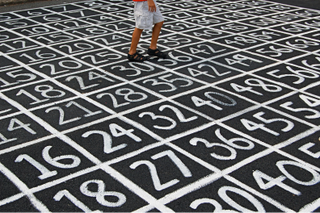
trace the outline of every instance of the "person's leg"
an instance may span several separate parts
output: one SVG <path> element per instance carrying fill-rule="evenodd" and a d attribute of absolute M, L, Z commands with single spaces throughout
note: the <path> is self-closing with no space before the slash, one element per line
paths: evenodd
<path fill-rule="evenodd" d="M 144 62 L 142 61 L 148 60 L 148 57 L 146 57 L 138 53 L 137 52 L 137 48 L 141 35 L 143 31 L 142 29 L 136 28 L 135 28 L 132 35 L 132 40 L 129 52 L 128 53 L 128 57 L 129 61 Z"/>
<path fill-rule="evenodd" d="M 161 51 L 157 48 L 157 44 L 161 29 L 163 25 L 164 21 L 163 21 L 156 23 L 153 28 L 152 37 L 150 45 L 148 49 L 148 54 L 151 56 L 157 56 L 159 58 L 163 58 L 164 60 L 167 56 L 167 54 Z"/>
<path fill-rule="evenodd" d="M 137 52 L 137 46 L 138 46 L 143 29 L 147 29 L 147 25 L 148 16 L 145 15 L 148 14 L 148 4 L 145 0 L 145 2 L 135 2 L 134 14 L 136 25 L 134 30 L 132 34 L 132 39 L 130 48 L 128 54 L 128 59 L 129 61 L 142 62 L 149 59 L 149 58 L 142 55 Z M 150 29 L 152 25 L 152 21 L 150 27 Z"/>
<path fill-rule="evenodd" d="M 163 20 L 162 22 L 156 23 L 153 28 L 152 34 L 152 38 L 151 41 L 150 46 L 149 48 L 153 50 L 157 49 L 157 44 L 160 32 L 164 22 Z"/>
<path fill-rule="evenodd" d="M 137 48 L 141 35 L 143 31 L 142 29 L 135 28 L 132 35 L 132 39 L 131 46 L 129 52 L 130 55 L 132 55 L 136 53 L 137 52 Z"/>

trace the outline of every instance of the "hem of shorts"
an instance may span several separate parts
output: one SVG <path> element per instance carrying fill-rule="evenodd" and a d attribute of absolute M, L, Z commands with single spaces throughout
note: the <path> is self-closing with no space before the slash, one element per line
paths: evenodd
<path fill-rule="evenodd" d="M 136 27 L 137 29 L 144 30 L 152 30 L 152 26 L 151 28 L 142 28 Z"/>

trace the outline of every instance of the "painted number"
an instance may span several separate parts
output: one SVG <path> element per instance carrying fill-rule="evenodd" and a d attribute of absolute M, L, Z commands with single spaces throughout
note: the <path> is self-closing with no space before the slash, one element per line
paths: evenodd
<path fill-rule="evenodd" d="M 145 93 L 137 92 L 129 88 L 121 88 L 116 90 L 114 95 L 110 93 L 102 93 L 97 95 L 96 97 L 99 99 L 100 99 L 105 96 L 109 96 L 111 98 L 113 105 L 114 108 L 117 108 L 130 104 L 130 103 L 142 101 L 148 98 L 148 97 Z M 115 95 L 121 96 L 123 96 L 123 97 L 126 102 L 120 103 L 119 102 L 119 101 Z"/>
<path fill-rule="evenodd" d="M 67 169 L 74 168 L 80 165 L 81 161 L 79 157 L 72 155 L 63 155 L 52 158 L 49 153 L 49 150 L 53 147 L 51 146 L 46 146 L 42 151 L 42 156 L 45 161 L 51 165 L 56 167 L 58 168 Z M 52 177 L 58 174 L 57 170 L 51 171 L 48 169 L 43 165 L 30 156 L 26 154 L 21 154 L 16 158 L 15 162 L 21 162 L 24 160 L 26 161 L 34 167 L 42 174 L 37 177 L 42 180 L 45 179 Z M 65 163 L 66 158 L 68 163 Z M 63 160 L 63 163 L 58 161 L 60 161 Z"/>
<path fill-rule="evenodd" d="M 175 82 L 182 82 L 182 85 L 181 83 L 177 86 L 180 87 L 187 87 L 192 85 L 194 83 L 190 80 L 185 78 L 174 78 L 168 79 L 173 75 L 171 74 L 168 74 L 158 77 L 158 79 L 148 79 L 143 81 L 144 84 L 148 82 L 149 82 L 153 83 L 150 85 L 153 86 L 165 85 L 166 89 L 159 90 L 159 92 L 163 92 L 163 93 L 167 92 L 171 92 L 176 90 L 178 89 L 176 85 L 175 87 Z M 160 80 L 162 81 L 159 81 Z"/>
<path fill-rule="evenodd" d="M 215 208 L 214 212 L 228 212 L 233 213 L 238 212 L 266 212 L 266 211 L 260 201 L 247 192 L 241 189 L 235 187 L 229 186 L 222 186 L 218 191 L 218 193 L 219 197 L 223 199 L 226 203 L 237 210 L 238 211 L 230 210 L 223 210 L 221 204 L 216 201 L 216 200 L 209 198 L 200 198 L 193 201 L 190 205 L 191 208 L 195 210 L 196 209 L 201 205 L 209 204 L 215 207 Z M 250 203 L 255 207 L 255 211 L 251 209 L 246 208 L 242 206 L 234 200 L 232 200 L 236 197 L 234 195 L 230 197 L 231 193 L 241 197 L 246 200 Z"/>
<path fill-rule="evenodd" d="M 229 107 L 231 107 L 237 105 L 237 102 L 233 99 L 228 96 L 225 95 L 217 92 L 205 92 L 204 95 L 210 100 L 205 100 L 196 96 L 192 96 L 191 99 L 196 107 L 199 107 L 208 106 L 212 108 L 220 111 L 223 110 L 222 106 Z M 215 102 L 216 104 L 214 104 Z M 218 105 L 216 105 L 217 103 Z"/>
<path fill-rule="evenodd" d="M 286 70 L 290 72 L 290 74 L 277 74 L 281 71 L 278 69 L 267 72 L 267 74 L 273 77 L 280 79 L 288 77 L 292 77 L 296 78 L 296 81 L 293 82 L 293 84 L 300 84 L 304 82 L 306 78 L 309 79 L 314 79 L 319 78 L 319 75 L 316 73 L 315 72 L 304 69 L 299 70 L 295 70 L 291 67 L 290 66 L 286 66 Z"/>
<path fill-rule="evenodd" d="M 272 84 L 267 84 L 261 80 L 253 78 L 249 78 L 251 79 L 246 79 L 244 82 L 244 83 L 249 86 L 243 86 L 236 83 L 230 83 L 230 85 L 236 92 L 240 93 L 244 92 L 248 92 L 261 96 L 263 96 L 263 93 L 261 93 L 255 90 L 253 90 L 253 87 L 260 87 L 265 91 L 274 93 L 282 91 L 282 88 L 279 86 Z"/>
<path fill-rule="evenodd" d="M 153 183 L 154 186 L 157 191 L 161 191 L 174 185 L 181 181 L 177 180 L 179 179 L 174 179 L 162 184 L 160 181 L 158 173 L 155 164 L 147 160 L 141 160 L 133 163 L 130 166 L 131 169 L 135 169 L 139 166 L 142 165 L 146 165 L 148 168 L 150 172 Z M 183 175 L 185 177 L 192 177 L 192 175 L 190 171 L 186 166 L 175 154 L 175 153 L 170 150 L 168 150 L 151 156 L 152 160 L 156 160 L 158 159 L 166 156 L 170 158 L 170 159 L 180 171 Z"/>
<path fill-rule="evenodd" d="M 171 125 L 163 126 L 157 125 L 153 125 L 153 128 L 157 129 L 166 130 L 171 130 L 175 128 L 177 124 L 177 122 L 173 119 L 167 116 L 160 115 L 156 115 L 152 112 L 143 112 L 139 114 L 139 117 L 142 118 L 145 116 L 147 116 L 151 117 L 152 120 L 164 120 L 170 124 Z M 169 105 L 163 105 L 159 107 L 159 111 L 163 111 L 164 109 L 168 109 L 174 112 L 177 117 L 179 121 L 179 122 L 184 123 L 190 122 L 197 119 L 198 118 L 197 116 L 193 116 L 188 118 L 185 118 L 185 117 L 181 111 L 177 108 L 173 106 Z"/>
<path fill-rule="evenodd" d="M 229 152 L 230 152 L 230 156 L 224 156 L 217 154 L 213 152 L 211 153 L 210 156 L 219 160 L 233 160 L 237 157 L 237 153 L 236 149 L 245 150 L 250 150 L 254 148 L 254 143 L 244 138 L 237 138 L 227 139 L 223 136 L 222 135 L 220 130 L 219 128 L 215 131 L 215 135 L 222 141 L 226 144 L 220 143 L 211 143 L 205 139 L 196 137 L 192 138 L 189 142 L 192 146 L 198 146 L 198 143 L 203 143 L 207 149 L 211 149 L 211 147 L 213 151 L 215 148 L 213 147 L 219 147 L 223 148 Z"/>
<path fill-rule="evenodd" d="M 318 110 L 309 108 L 298 108 L 292 107 L 293 103 L 291 100 L 280 105 L 280 107 L 293 112 L 307 112 L 308 115 L 303 116 L 308 119 L 316 119 L 320 118 L 320 113 Z M 305 103 L 310 107 L 316 107 L 320 105 L 320 99 L 302 94 L 299 95 L 299 96 L 301 100 Z"/>
<path fill-rule="evenodd" d="M 113 137 L 120 137 L 125 135 L 132 139 L 136 142 L 140 142 L 142 141 L 141 138 L 140 138 L 134 134 L 133 133 L 134 130 L 133 129 L 129 129 L 127 130 L 117 124 L 113 123 L 112 122 L 109 126 L 109 128 L 111 135 L 110 134 L 104 131 L 98 130 L 94 130 L 86 132 L 83 134 L 82 135 L 83 138 L 86 138 L 93 134 L 97 134 L 102 136 L 104 145 L 104 153 L 109 154 L 127 147 L 127 144 L 125 143 L 120 144 L 116 146 L 114 146 L 112 145 L 113 141 L 112 140 L 111 134 Z"/>
<path fill-rule="evenodd" d="M 82 194 L 87 196 L 90 197 L 94 197 L 98 203 L 104 206 L 109 207 L 119 207 L 126 203 L 126 196 L 123 194 L 119 192 L 113 191 L 105 191 L 106 185 L 102 180 L 95 179 L 84 182 L 80 187 L 80 190 Z M 56 201 L 60 201 L 63 197 L 65 197 L 70 201 L 77 207 L 84 211 L 85 212 L 92 212 L 99 213 L 103 212 L 98 210 L 94 211 L 93 211 L 87 206 L 79 200 L 67 190 L 62 190 L 56 193 L 56 195 L 52 198 Z M 91 191 L 92 188 L 89 189 L 89 185 L 95 185 L 97 186 L 95 191 Z"/>
<path fill-rule="evenodd" d="M 241 123 L 245 126 L 247 130 L 252 131 L 256 131 L 254 130 L 260 129 L 266 132 L 275 136 L 279 136 L 281 134 L 277 132 L 266 127 L 265 124 L 270 124 L 276 122 L 281 122 L 286 124 L 286 127 L 281 129 L 282 132 L 288 132 L 293 129 L 294 125 L 293 122 L 290 121 L 286 119 L 280 118 L 266 119 L 262 117 L 265 113 L 263 112 L 259 112 L 255 114 L 254 113 L 253 117 L 260 121 L 264 122 L 262 123 L 257 123 L 247 119 L 241 119 Z"/>
<path fill-rule="evenodd" d="M 63 109 L 61 107 L 55 106 L 56 107 L 51 107 L 46 109 L 45 112 L 48 113 L 54 110 L 55 110 L 59 112 L 59 125 L 64 125 L 69 123 L 74 122 L 81 119 L 81 117 L 77 117 L 67 120 L 65 120 L 65 113 Z M 101 110 L 93 112 L 90 110 L 84 107 L 76 102 L 72 101 L 71 101 L 64 106 L 68 108 L 69 108 L 72 106 L 73 106 L 85 112 L 84 117 L 88 117 L 96 115 L 102 113 L 102 111 Z"/>
<path fill-rule="evenodd" d="M 45 99 L 40 99 L 33 95 L 27 91 L 23 89 L 20 89 L 16 96 L 24 95 L 33 100 L 34 101 L 29 104 L 32 105 L 41 103 L 51 100 L 49 99 L 59 98 L 63 97 L 66 93 L 64 91 L 55 89 L 50 85 L 37 85 L 36 87 L 35 85 L 34 91 L 41 94 L 41 96 Z"/>
<path fill-rule="evenodd" d="M 310 167 L 304 164 L 295 161 L 281 160 L 276 163 L 277 168 L 281 171 L 283 175 L 278 176 L 280 177 L 274 178 L 258 170 L 253 171 L 253 176 L 255 179 L 258 185 L 261 189 L 266 190 L 271 188 L 277 185 L 279 187 L 293 194 L 297 195 L 301 195 L 301 192 L 283 183 L 284 180 L 288 178 L 290 180 L 297 184 L 305 186 L 312 186 L 320 182 L 320 174 L 316 171 Z M 304 171 L 310 174 L 305 176 L 310 177 L 312 178 L 309 180 L 300 180 L 296 178 L 296 177 L 286 170 L 285 166 L 289 167 L 297 167 L 300 171 Z M 269 182 L 267 182 L 263 181 L 265 180 Z M 297 171 L 299 170 L 294 170 Z"/>

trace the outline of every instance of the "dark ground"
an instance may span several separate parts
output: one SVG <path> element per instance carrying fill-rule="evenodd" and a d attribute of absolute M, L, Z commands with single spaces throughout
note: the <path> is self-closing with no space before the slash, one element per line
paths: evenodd
<path fill-rule="evenodd" d="M 100 212 L 225 212 L 313 212 L 320 211 L 320 133 L 320 0 L 273 0 L 269 1 L 221 0 L 194 0 L 190 1 L 158 0 L 166 20 L 159 42 L 159 47 L 169 54 L 166 60 L 152 59 L 142 64 L 128 63 L 126 56 L 133 27 L 131 1 L 114 0 L 85 3 L 81 1 L 63 1 L 59 0 L 0 6 L 0 103 L 0 212 L 7 212 Z M 139 51 L 144 51 L 150 41 L 150 32 L 142 35 Z"/>

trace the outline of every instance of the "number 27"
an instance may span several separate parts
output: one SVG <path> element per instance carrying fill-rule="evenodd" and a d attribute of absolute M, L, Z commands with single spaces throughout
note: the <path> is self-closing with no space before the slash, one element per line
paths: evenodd
<path fill-rule="evenodd" d="M 178 183 L 179 181 L 178 179 L 174 179 L 163 184 L 160 183 L 160 180 L 155 165 L 151 162 L 147 160 L 141 160 L 133 163 L 130 166 L 131 169 L 135 169 L 139 166 L 144 164 L 148 167 L 151 174 L 151 176 L 154 186 L 157 191 L 160 191 L 170 187 Z M 167 150 L 151 156 L 152 159 L 155 160 L 165 156 L 168 156 L 179 169 L 181 173 L 182 173 L 184 177 L 192 177 L 192 173 L 191 172 L 186 166 L 175 154 L 175 153 L 170 150 Z"/>

